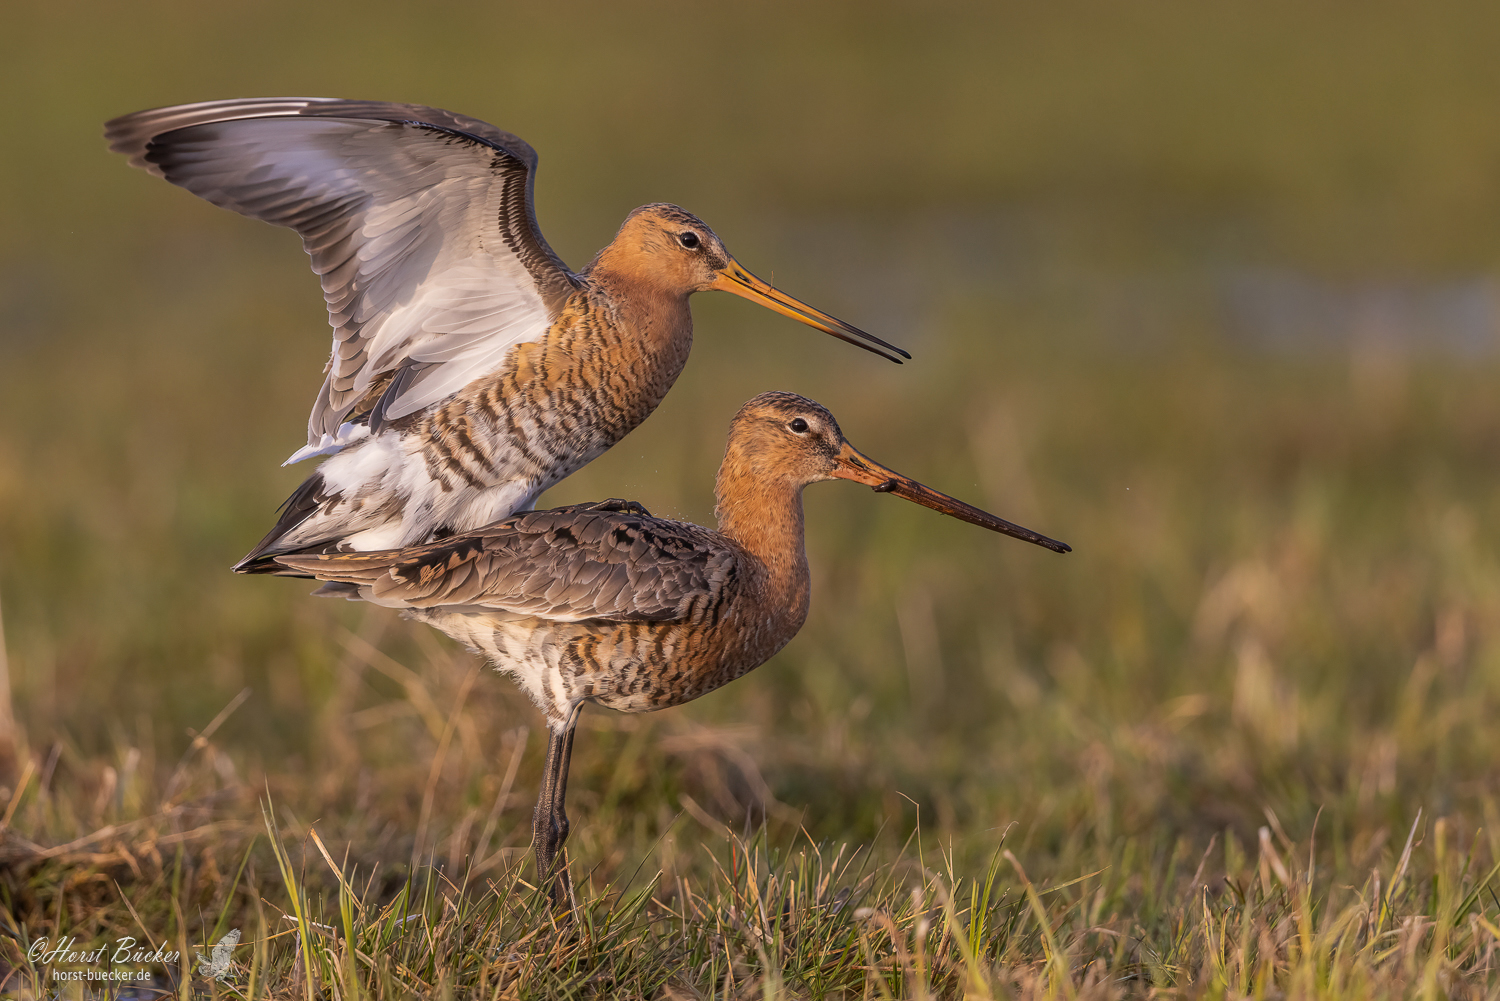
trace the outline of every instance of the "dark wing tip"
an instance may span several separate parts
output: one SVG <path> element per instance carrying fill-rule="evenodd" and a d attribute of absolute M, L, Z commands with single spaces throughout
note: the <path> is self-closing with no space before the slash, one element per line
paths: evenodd
<path fill-rule="evenodd" d="M 296 569 L 290 564 L 283 563 L 275 556 L 258 556 L 253 554 L 245 557 L 230 568 L 232 572 L 242 574 L 279 575 L 284 576 L 293 575 L 288 568 Z"/>
<path fill-rule="evenodd" d="M 155 137 L 180 128 L 248 117 L 268 117 L 297 115 L 316 105 L 339 104 L 339 100 L 326 98 L 287 97 L 219 100 L 152 108 L 121 115 L 107 121 L 104 126 L 104 136 L 111 151 L 127 156 L 131 165 L 158 176 L 164 176 L 159 167 L 146 160 L 147 148 Z"/>

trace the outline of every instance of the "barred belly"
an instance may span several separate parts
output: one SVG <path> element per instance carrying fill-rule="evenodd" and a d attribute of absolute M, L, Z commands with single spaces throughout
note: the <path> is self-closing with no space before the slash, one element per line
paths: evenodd
<path fill-rule="evenodd" d="M 498 670 L 511 676 L 548 720 L 549 726 L 560 725 L 574 705 L 585 700 L 622 712 L 647 712 L 670 707 L 695 699 L 745 672 L 712 653 L 716 646 L 710 636 L 685 624 L 554 622 L 528 617 L 510 617 L 489 610 L 470 612 L 441 609 L 411 609 L 406 616 L 432 625 L 492 662 Z"/>
<path fill-rule="evenodd" d="M 691 346 L 690 319 L 657 338 L 622 337 L 619 317 L 584 291 L 574 297 L 543 340 L 515 345 L 499 373 L 475 380 L 445 403 L 411 418 L 400 420 L 349 446 L 320 466 L 319 507 L 276 542 L 278 552 L 338 541 L 344 550 L 369 551 L 421 544 L 442 535 L 470 530 L 530 508 L 541 493 L 602 454 L 637 426 L 655 409 L 680 374 Z"/>

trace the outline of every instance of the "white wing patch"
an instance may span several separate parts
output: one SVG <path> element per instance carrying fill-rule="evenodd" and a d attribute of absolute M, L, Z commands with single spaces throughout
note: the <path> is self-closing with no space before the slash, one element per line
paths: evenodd
<path fill-rule="evenodd" d="M 334 333 L 328 374 L 309 421 L 308 444 L 288 461 L 334 452 L 369 432 L 343 419 L 386 375 L 397 371 L 399 379 L 381 406 L 381 419 L 392 420 L 423 410 L 500 368 L 511 346 L 543 337 L 551 321 L 536 279 L 505 240 L 498 222 L 507 210 L 506 185 L 525 175 L 520 164 L 492 146 L 433 127 L 362 119 L 263 116 L 193 125 L 155 137 L 148 155 L 168 179 L 218 205 L 298 231 L 322 283 Z"/>
<path fill-rule="evenodd" d="M 366 390 L 377 375 L 394 367 L 404 359 L 433 365 L 419 373 L 385 409 L 386 418 L 394 420 L 423 409 L 455 393 L 470 382 L 499 369 L 513 344 L 538 339 L 551 324 L 545 306 L 535 292 L 519 288 L 517 279 L 526 274 L 519 261 L 482 256 L 452 267 L 423 283 L 420 296 L 365 327 L 369 340 L 366 350 L 372 361 L 355 382 L 356 391 Z"/>

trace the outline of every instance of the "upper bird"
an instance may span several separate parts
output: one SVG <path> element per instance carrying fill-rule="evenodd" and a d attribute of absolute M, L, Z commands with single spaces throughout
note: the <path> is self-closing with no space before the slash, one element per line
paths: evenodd
<path fill-rule="evenodd" d="M 771 657 L 799 631 L 808 614 L 810 582 L 803 532 L 802 488 L 813 482 L 842 477 L 992 530 L 1063 553 L 1070 547 L 956 500 L 882 466 L 850 446 L 831 413 L 813 401 L 788 393 L 767 393 L 750 400 L 734 418 L 716 484 L 718 531 L 650 516 L 638 505 L 616 500 L 527 513 L 429 544 L 395 551 L 280 556 L 267 571 L 328 581 L 319 593 L 357 598 L 403 610 L 479 651 L 516 679 L 546 717 L 550 733 L 547 767 L 533 820 L 538 874 L 546 880 L 569 829 L 564 800 L 574 728 L 580 708 L 586 701 L 624 712 L 650 711 L 684 703 L 736 679 Z M 553 897 L 565 897 L 566 873 L 560 871 Z"/>
<path fill-rule="evenodd" d="M 327 373 L 311 413 L 307 444 L 287 461 L 336 452 L 292 494 L 273 530 L 236 568 L 249 569 L 281 553 L 395 549 L 479 527 L 531 506 L 536 496 L 610 448 L 654 411 L 685 365 L 693 335 L 688 296 L 707 289 L 730 291 L 899 363 L 906 352 L 783 293 L 744 269 L 703 221 L 673 204 L 651 204 L 630 212 L 616 236 L 581 273 L 570 271 L 543 239 L 532 210 L 536 152 L 521 139 L 477 119 L 418 105 L 316 98 L 220 100 L 137 112 L 106 123 L 109 146 L 139 167 L 222 207 L 297 231 L 321 281 L 334 333 Z"/>

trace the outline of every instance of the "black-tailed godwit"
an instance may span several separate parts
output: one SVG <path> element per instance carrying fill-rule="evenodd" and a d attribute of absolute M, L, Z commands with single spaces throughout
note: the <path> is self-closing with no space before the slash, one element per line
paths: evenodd
<path fill-rule="evenodd" d="M 394 607 L 433 625 L 488 658 L 527 692 L 546 718 L 550 733 L 547 765 L 534 817 L 535 852 L 540 880 L 547 880 L 569 829 L 563 802 L 574 730 L 581 706 L 589 702 L 627 713 L 672 707 L 708 693 L 765 662 L 796 634 L 807 617 L 810 585 L 803 531 L 802 489 L 809 483 L 835 478 L 853 480 L 992 530 L 1063 553 L 1070 547 L 936 492 L 869 459 L 849 445 L 831 413 L 815 402 L 787 393 L 767 393 L 750 400 L 734 417 L 716 485 L 718 531 L 651 516 L 637 504 L 615 500 L 526 513 L 430 544 L 395 551 L 279 556 L 272 572 L 327 580 L 322 591 Z M 567 894 L 565 864 L 551 887 L 555 900 Z"/>
<path fill-rule="evenodd" d="M 334 334 L 326 376 L 310 417 L 307 444 L 287 461 L 336 452 L 290 496 L 274 529 L 235 569 L 270 571 L 278 553 L 397 549 L 480 527 L 529 507 L 540 493 L 606 451 L 654 411 L 685 365 L 693 335 L 688 296 L 707 289 L 728 290 L 897 362 L 906 352 L 776 290 L 740 266 L 704 222 L 674 205 L 652 204 L 632 211 L 611 243 L 580 273 L 571 272 L 545 242 L 532 211 L 536 153 L 523 140 L 476 119 L 417 105 L 301 98 L 215 101 L 137 112 L 107 123 L 109 145 L 138 166 L 222 207 L 297 231 L 321 281 Z"/>

